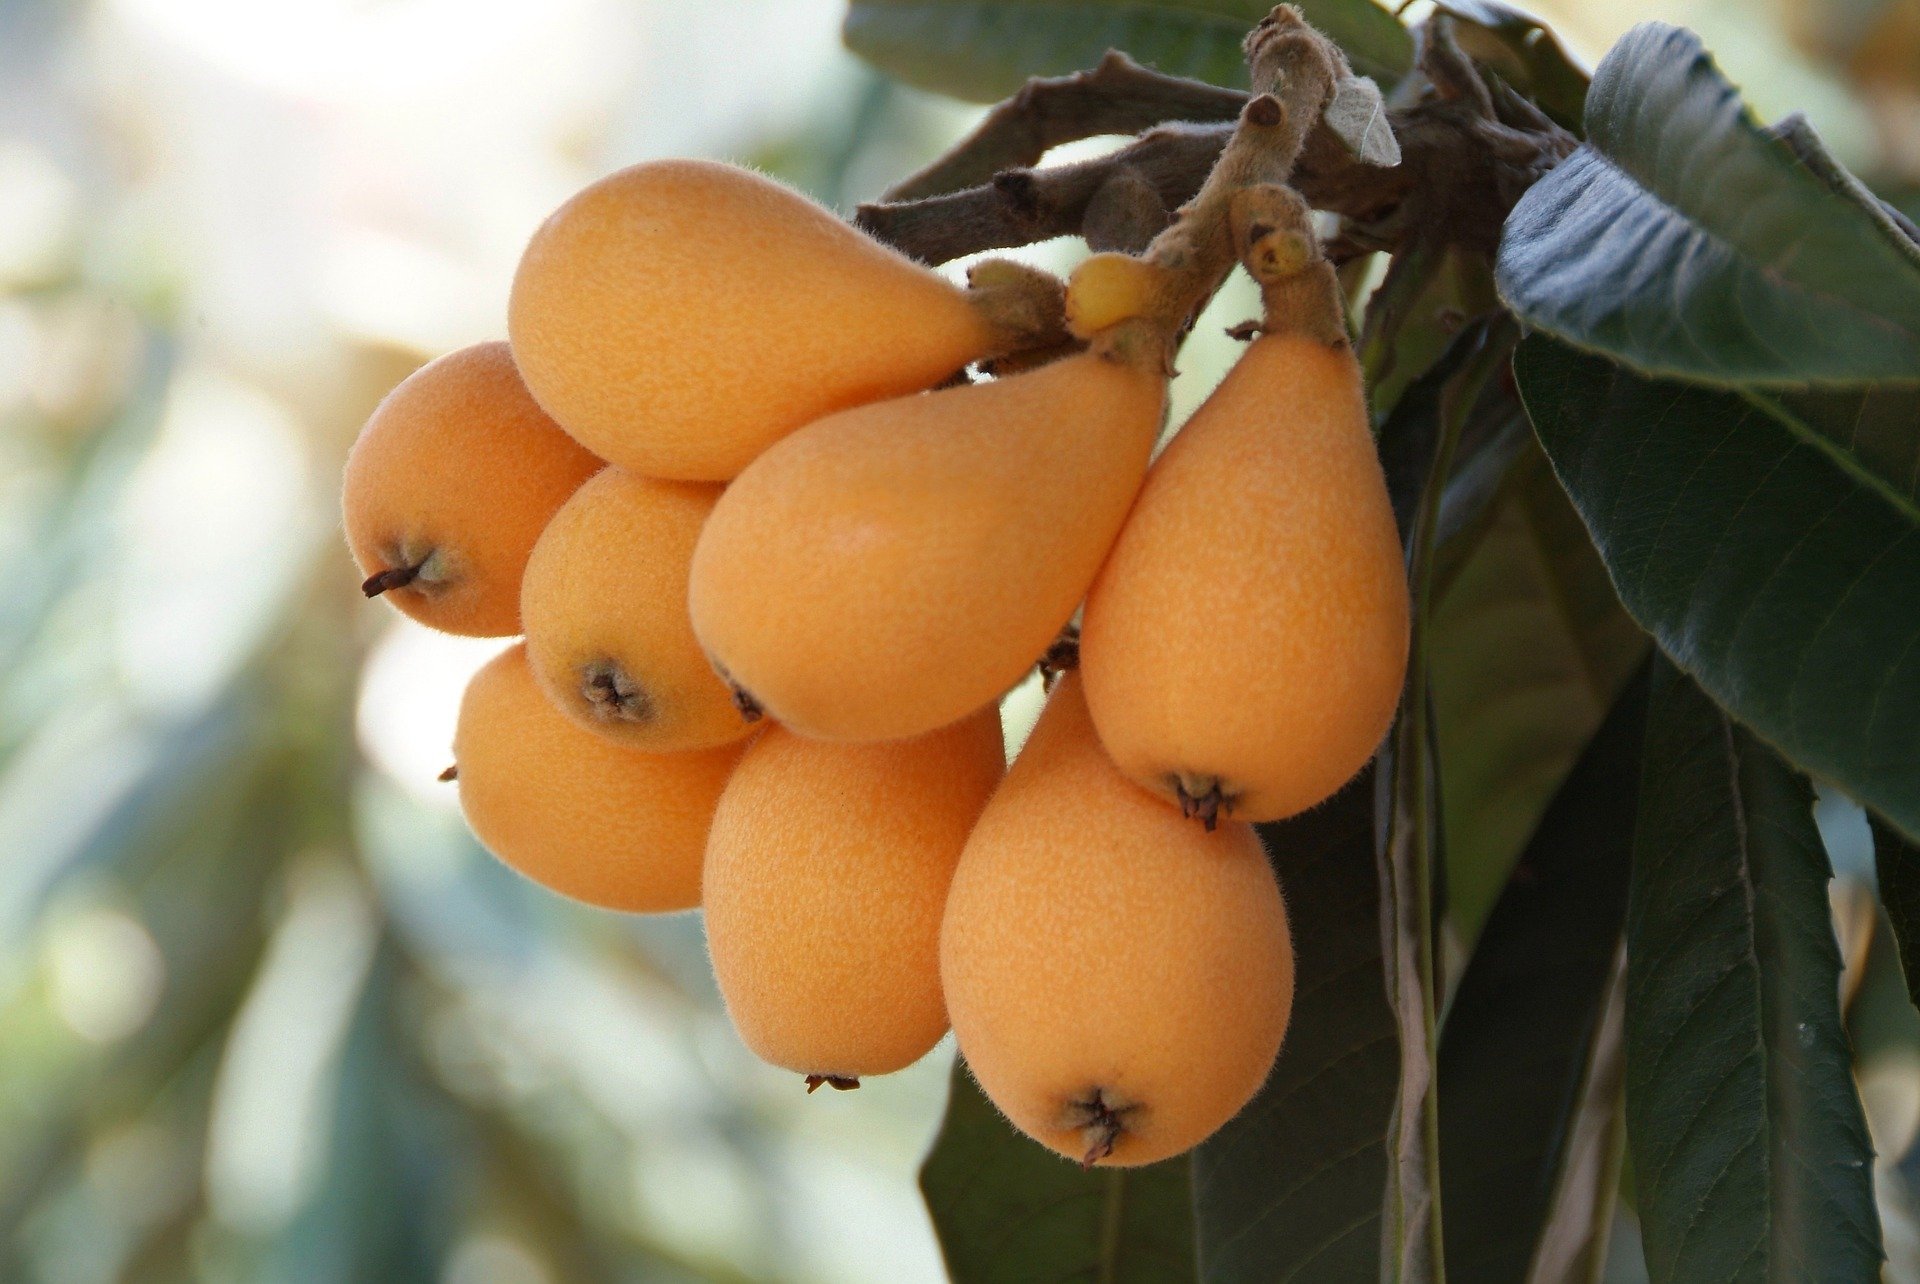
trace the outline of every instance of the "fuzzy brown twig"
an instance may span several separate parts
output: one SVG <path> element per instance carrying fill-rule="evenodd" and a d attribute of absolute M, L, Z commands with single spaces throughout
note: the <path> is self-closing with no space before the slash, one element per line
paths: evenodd
<path fill-rule="evenodd" d="M 1301 333 L 1332 348 L 1348 345 L 1345 300 L 1334 268 L 1326 257 L 1314 230 L 1310 207 L 1296 191 L 1284 185 L 1268 184 L 1246 188 L 1237 194 L 1230 211 L 1235 253 L 1262 291 L 1263 317 L 1256 329 L 1262 333 Z"/>
<path fill-rule="evenodd" d="M 1318 122 L 1307 134 L 1288 180 L 1315 208 L 1343 215 L 1348 227 L 1328 249 L 1337 262 L 1374 249 L 1393 249 L 1419 231 L 1444 243 L 1490 251 L 1510 207 L 1533 181 L 1572 151 L 1576 141 L 1531 104 L 1500 84 L 1489 86 L 1455 42 L 1450 21 L 1442 16 L 1420 29 L 1419 97 L 1388 114 L 1402 153 L 1402 164 L 1391 168 L 1365 164 L 1328 126 Z M 939 195 L 862 206 L 855 219 L 869 233 L 930 263 L 1070 235 L 1083 235 L 1097 247 L 1137 251 L 1146 243 L 1136 226 L 1109 226 L 1111 184 L 1153 193 L 1163 209 L 1177 209 L 1195 196 L 1234 132 L 1233 125 L 1212 122 L 1160 124 L 1107 155 L 1065 166 L 1003 169 L 975 186 Z M 1001 153 L 989 149 L 974 153 L 972 137 L 926 172 L 975 173 Z M 1018 95 L 1003 110 L 1017 116 Z"/>
<path fill-rule="evenodd" d="M 1247 36 L 1246 51 L 1255 92 L 1244 108 L 1234 134 L 1202 186 L 1173 224 L 1155 238 L 1142 257 L 1162 268 L 1199 275 L 1189 286 L 1195 308 L 1210 297 L 1237 258 L 1232 241 L 1230 207 L 1239 192 L 1256 184 L 1285 184 L 1347 66 L 1338 49 L 1307 24 L 1295 6 L 1278 6 Z"/>
<path fill-rule="evenodd" d="M 890 204 L 922 199 L 985 183 L 1004 170 L 1034 166 L 1052 147 L 1101 135 L 1132 135 L 1169 121 L 1230 122 L 1238 118 L 1246 93 L 1152 71 L 1116 50 L 1108 52 L 1095 68 L 1060 77 L 1036 78 L 994 108 L 967 137 L 925 168 L 895 184 L 882 199 Z"/>
<path fill-rule="evenodd" d="M 1239 259 L 1233 231 L 1233 206 L 1249 188 L 1283 186 L 1312 131 L 1349 71 L 1340 50 L 1308 24 L 1295 5 L 1279 5 L 1249 33 L 1244 45 L 1254 93 L 1247 101 L 1232 135 L 1199 190 L 1135 260 L 1091 261 L 1076 277 L 1068 299 L 1068 322 L 1108 358 L 1171 373 L 1173 353 L 1198 312 L 1215 293 Z"/>
<path fill-rule="evenodd" d="M 1357 182 L 1351 158 L 1323 148 L 1304 157 L 1295 183 L 1318 208 L 1335 210 L 1363 228 L 1379 248 L 1396 248 L 1415 239 L 1492 254 L 1502 227 L 1515 202 L 1535 181 L 1574 150 L 1577 141 L 1532 104 L 1503 85 L 1486 80 L 1456 42 L 1453 21 L 1441 15 L 1419 29 L 1418 73 L 1426 84 L 1418 101 L 1390 116 L 1402 146 L 1403 162 L 1394 173 L 1402 186 L 1397 193 L 1369 189 L 1369 183 Z"/>
<path fill-rule="evenodd" d="M 1004 169 L 979 186 L 924 199 L 862 205 L 854 221 L 870 234 L 924 261 L 936 263 L 983 251 L 1019 246 L 1068 235 L 1099 237 L 1109 249 L 1140 249 L 1152 234 L 1132 246 L 1088 216 L 1110 181 L 1153 192 L 1163 209 L 1175 209 L 1193 197 L 1233 133 L 1231 124 L 1172 124 L 1153 128 L 1111 154 L 1083 162 L 1040 169 Z"/>

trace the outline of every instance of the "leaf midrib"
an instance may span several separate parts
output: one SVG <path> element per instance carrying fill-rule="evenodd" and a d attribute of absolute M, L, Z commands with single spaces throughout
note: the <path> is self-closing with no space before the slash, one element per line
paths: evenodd
<path fill-rule="evenodd" d="M 1764 1113 L 1761 1125 L 1767 1141 L 1760 1149 L 1760 1168 L 1768 1202 L 1764 1222 L 1757 1237 L 1756 1250 L 1765 1245 L 1764 1277 L 1769 1278 L 1773 1255 L 1773 1229 L 1776 1222 L 1775 1200 L 1779 1197 L 1773 1177 L 1773 1136 L 1774 1075 L 1765 1040 L 1766 1015 L 1769 1005 L 1758 950 L 1758 908 L 1754 893 L 1755 879 L 1746 797 L 1742 773 L 1743 760 L 1730 716 L 1716 707 L 1714 711 L 1727 759 L 1733 824 L 1740 871 L 1740 885 L 1746 911 L 1742 933 L 1743 961 L 1752 976 L 1756 1020 L 1753 1032 Z"/>
<path fill-rule="evenodd" d="M 1897 511 L 1910 526 L 1920 529 L 1920 500 L 1902 493 L 1889 482 L 1864 464 L 1832 438 L 1814 428 L 1772 398 L 1752 388 L 1736 388 L 1742 399 L 1778 424 L 1799 440 L 1818 449 L 1853 480 L 1878 495 Z"/>

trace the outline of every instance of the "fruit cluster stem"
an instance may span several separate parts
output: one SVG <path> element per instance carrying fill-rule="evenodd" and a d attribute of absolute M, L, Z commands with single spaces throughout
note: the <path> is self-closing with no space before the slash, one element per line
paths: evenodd
<path fill-rule="evenodd" d="M 1253 329 L 1266 334 L 1302 333 L 1333 348 L 1349 345 L 1345 299 L 1336 270 L 1325 255 L 1313 227 L 1312 212 L 1305 199 L 1289 186 L 1263 183 L 1237 192 L 1231 211 L 1233 239 L 1241 262 L 1262 289 L 1263 321 Z M 1250 329 L 1236 328 L 1235 337 L 1252 338 Z"/>
<path fill-rule="evenodd" d="M 1229 119 L 1244 112 L 1249 96 L 1134 68 L 1119 76 L 1113 69 L 1036 82 L 1000 105 L 972 135 L 878 202 L 861 206 L 854 221 L 869 235 L 932 263 L 1067 235 L 1083 235 L 1095 249 L 1141 250 L 1151 236 L 1140 236 L 1142 193 L 1150 194 L 1161 213 L 1191 202 L 1240 127 Z M 1397 167 L 1372 163 L 1355 153 L 1317 111 L 1287 178 L 1314 206 L 1347 219 L 1346 231 L 1327 250 L 1336 263 L 1418 238 L 1490 252 L 1507 213 L 1523 191 L 1573 150 L 1577 141 L 1527 100 L 1480 74 L 1452 36 L 1452 21 L 1439 14 L 1419 27 L 1418 73 L 1428 88 L 1414 100 L 1391 107 L 1386 118 L 1404 159 Z M 1035 168 L 1048 146 L 1082 137 L 1136 133 L 1137 137 L 1110 153 L 1079 162 Z"/>
<path fill-rule="evenodd" d="M 1250 32 L 1244 44 L 1254 92 L 1243 107 L 1233 133 L 1199 190 L 1139 257 L 1163 279 L 1148 314 L 1100 334 L 1095 347 L 1114 359 L 1171 369 L 1171 357 L 1198 312 L 1218 289 L 1240 257 L 1234 232 L 1234 207 L 1249 188 L 1284 185 L 1348 65 L 1338 48 L 1312 28 L 1294 5 L 1279 5 Z"/>

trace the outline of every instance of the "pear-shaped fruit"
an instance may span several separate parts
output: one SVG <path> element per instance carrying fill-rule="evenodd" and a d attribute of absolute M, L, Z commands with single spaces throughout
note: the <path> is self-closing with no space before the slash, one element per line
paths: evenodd
<path fill-rule="evenodd" d="M 1071 616 L 1096 572 L 1140 484 L 1161 419 L 1165 382 L 1160 375 L 1089 353 L 1000 380 L 898 399 L 829 416 L 781 442 L 741 475 L 716 505 L 694 556 L 691 602 L 695 631 L 718 667 L 774 717 L 809 736 L 841 740 L 893 739 L 925 733 L 993 701 L 1028 671 Z"/>
<path fill-rule="evenodd" d="M 506 344 L 492 341 L 450 353 L 422 367 L 396 387 L 375 409 L 346 460 L 342 503 L 346 538 L 364 576 L 367 596 L 380 595 L 407 615 L 434 628 L 470 636 L 509 636 L 520 632 L 520 587 L 530 551 L 552 514 L 602 463 L 554 424 L 527 393 Z"/>
<path fill-rule="evenodd" d="M 706 838 L 716 803 L 744 745 L 668 754 L 644 752 L 584 730 L 554 707 L 536 685 L 522 645 L 514 645 L 483 667 L 468 686 L 459 716 L 453 749 L 461 806 L 476 836 L 500 861 L 558 893 L 598 906 L 627 911 L 664 912 L 697 906 Z"/>
<path fill-rule="evenodd" d="M 1401 546 L 1368 423 L 1359 370 L 1348 349 L 1291 332 L 1259 338 L 1158 459 L 1085 606 L 1080 659 L 1089 703 L 1103 743 L 1126 775 L 1206 818 L 1220 813 L 1258 822 L 1293 815 L 1330 796 L 1371 758 L 1391 722 L 1402 688 L 1408 648 L 1409 602 Z"/>
<path fill-rule="evenodd" d="M 1264 1082 L 1284 1036 L 1293 1000 L 1293 948 L 1280 891 L 1256 834 L 1243 822 L 1227 821 L 1209 833 L 1120 776 L 1098 744 L 1076 676 L 1059 683 L 1023 752 L 975 826 L 953 881 L 941 937 L 941 979 L 961 1052 L 982 1089 L 1019 1129 L 1057 1152 L 1085 1163 L 1132 1166 L 1180 1154 L 1202 1141 L 1240 1110 Z"/>
<path fill-rule="evenodd" d="M 958 287 L 837 219 L 828 210 L 765 177 L 734 166 L 696 159 L 644 163 L 612 174 L 573 196 L 536 231 L 518 268 L 510 298 L 509 331 L 516 358 L 536 398 L 567 430 L 607 460 L 646 475 L 698 480 L 729 480 L 772 442 L 813 419 L 843 408 L 933 386 L 988 352 L 994 332 Z"/>
<path fill-rule="evenodd" d="M 709 839 L 704 886 L 705 919 L 713 966 L 731 1018 L 749 1048 L 771 1063 L 837 1086 L 906 1067 L 929 1051 L 948 1028 L 939 979 L 938 934 L 949 883 L 970 829 L 1003 773 L 1004 757 L 998 708 L 990 707 L 925 737 L 882 744 L 832 744 L 771 727 L 749 748 L 722 796 Z"/>
<path fill-rule="evenodd" d="M 653 752 L 707 747 L 740 739 L 751 730 L 724 682 L 715 674 L 694 636 L 687 611 L 689 565 L 699 533 L 722 489 L 716 484 L 653 480 L 611 466 L 589 481 L 557 512 L 532 552 L 523 583 L 522 610 L 530 663 L 547 696 L 584 726 Z"/>

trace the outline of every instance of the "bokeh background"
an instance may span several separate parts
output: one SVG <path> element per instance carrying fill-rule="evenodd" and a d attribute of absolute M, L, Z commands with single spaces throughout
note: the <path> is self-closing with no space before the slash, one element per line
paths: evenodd
<path fill-rule="evenodd" d="M 425 358 L 500 334 L 517 251 L 540 218 L 574 189 L 623 163 L 677 153 L 747 160 L 846 210 L 957 137 L 978 110 L 891 86 L 839 49 L 836 0 L 0 0 L 0 1281 L 432 1281 L 503 1284 L 614 1280 L 920 1281 L 942 1276 L 913 1178 L 943 1103 L 950 1048 L 856 1093 L 803 1095 L 794 1077 L 757 1065 L 728 1030 L 703 959 L 698 917 L 636 921 L 570 906 L 506 874 L 465 835 L 443 768 L 460 686 L 498 644 L 440 639 L 361 599 L 336 530 L 336 480 L 344 447 L 380 394 Z M 1694 25 L 1767 117 L 1802 108 L 1851 165 L 1896 187 L 1920 176 L 1920 0 L 1566 0 L 1537 6 L 1590 63 L 1632 21 L 1655 15 Z M 1920 1101 L 1920 1035 L 1896 985 L 1883 1015 L 1854 1013 L 1882 1162 L 1910 1156 Z M 1920 1279 L 1920 1242 L 1896 1207 L 1887 1226 L 1894 1278 Z M 1229 355 L 1206 345 L 1186 358 L 1181 404 L 1193 404 Z M 1844 922 L 1864 872 L 1858 836 L 1836 833 Z M 1218 306 L 1250 315 L 1244 290 Z"/>

